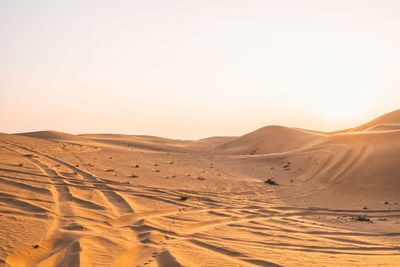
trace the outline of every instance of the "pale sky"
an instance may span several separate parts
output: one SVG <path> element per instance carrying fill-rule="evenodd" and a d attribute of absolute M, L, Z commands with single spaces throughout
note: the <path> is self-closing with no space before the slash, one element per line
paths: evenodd
<path fill-rule="evenodd" d="M 400 107 L 400 1 L 352 1 L 252 0 L 144 1 L 36 1 L 0 0 L 0 132 L 11 133 L 44 130 L 55 130 L 73 133 L 112 133 L 141 134 L 193 139 L 218 135 L 241 135 L 261 127 L 274 124 L 320 130 L 337 130 L 358 125 Z"/>

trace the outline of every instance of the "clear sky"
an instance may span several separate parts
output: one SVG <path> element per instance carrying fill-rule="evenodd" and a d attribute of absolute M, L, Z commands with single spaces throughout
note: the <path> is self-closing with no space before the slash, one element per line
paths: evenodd
<path fill-rule="evenodd" d="M 384 113 L 400 108 L 400 1 L 352 1 L 254 0 L 144 1 L 62 1 L 0 0 L 0 132 L 11 133 L 52 129 L 72 133 L 113 133 L 142 134 L 181 138 L 198 138 L 219 135 L 240 135 L 266 125 L 275 124 L 321 130 L 336 130 L 361 124 Z"/>

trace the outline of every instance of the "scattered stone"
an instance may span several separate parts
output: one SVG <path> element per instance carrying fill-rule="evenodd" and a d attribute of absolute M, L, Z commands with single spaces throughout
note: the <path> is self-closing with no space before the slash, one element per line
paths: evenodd
<path fill-rule="evenodd" d="M 196 178 L 199 180 L 205 180 L 205 178 L 201 177 Z"/>
<path fill-rule="evenodd" d="M 33 245 L 33 249 L 34 247 L 35 249 L 40 247 L 38 246 L 40 245 L 35 244 L 37 245 Z"/>
<path fill-rule="evenodd" d="M 384 201 L 384 204 L 388 204 L 390 203 L 386 201 L 385 203 Z"/>
<path fill-rule="evenodd" d="M 186 196 L 182 196 L 181 195 L 180 200 L 185 201 L 189 198 Z"/>
<path fill-rule="evenodd" d="M 136 165 L 133 167 L 138 168 L 139 168 L 139 165 Z"/>
<path fill-rule="evenodd" d="M 368 207 L 363 207 L 364 210 L 368 209 L 366 208 Z"/>

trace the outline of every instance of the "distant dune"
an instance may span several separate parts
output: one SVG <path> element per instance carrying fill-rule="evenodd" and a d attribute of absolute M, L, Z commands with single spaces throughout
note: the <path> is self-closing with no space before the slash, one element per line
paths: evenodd
<path fill-rule="evenodd" d="M 40 131 L 36 132 L 20 133 L 16 134 L 17 135 L 38 138 L 47 140 L 58 141 L 80 141 L 84 140 L 78 137 L 78 136 L 66 133 L 55 131 Z"/>
<path fill-rule="evenodd" d="M 331 132 L 330 134 L 344 133 L 347 132 L 355 132 L 362 131 L 366 130 L 370 128 L 377 127 L 380 125 L 391 124 L 400 124 L 400 109 L 385 114 L 367 123 L 360 125 L 356 127 L 343 130 L 339 131 Z"/>
<path fill-rule="evenodd" d="M 400 109 L 353 128 L 329 133 L 279 126 L 267 126 L 238 137 L 211 137 L 198 140 L 177 140 L 151 136 L 108 134 L 87 134 L 79 135 L 50 131 L 0 135 L 0 266 L 149 266 L 153 267 L 200 266 L 400 266 Z"/>
<path fill-rule="evenodd" d="M 261 154 L 276 153 L 294 150 L 307 146 L 323 138 L 323 135 L 308 132 L 293 128 L 289 128 L 281 126 L 267 126 L 234 139 L 226 143 L 219 145 L 217 149 L 229 154 Z"/>

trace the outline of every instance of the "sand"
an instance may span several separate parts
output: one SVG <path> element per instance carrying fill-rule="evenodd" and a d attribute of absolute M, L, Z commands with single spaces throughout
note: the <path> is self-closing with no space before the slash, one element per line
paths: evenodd
<path fill-rule="evenodd" d="M 100 134 L 74 135 L 51 131 L 16 134 L 0 134 L 0 265 L 11 266 L 241 266 L 400 266 L 400 109 L 382 116 L 368 123 L 346 130 L 328 133 L 278 126 L 268 126 L 239 137 L 212 137 L 196 141 L 174 140 L 159 137 Z M 277 185 L 265 183 L 267 179 L 275 181 Z"/>

